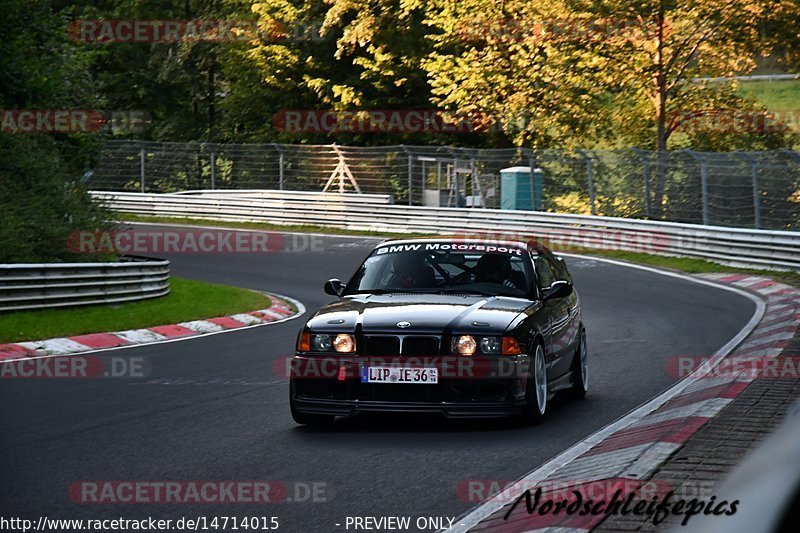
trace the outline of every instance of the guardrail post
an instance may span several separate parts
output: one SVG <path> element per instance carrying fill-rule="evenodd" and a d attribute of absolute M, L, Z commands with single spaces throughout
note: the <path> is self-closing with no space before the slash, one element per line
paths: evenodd
<path fill-rule="evenodd" d="M 701 193 L 702 211 L 703 225 L 710 225 L 708 194 L 708 165 L 704 158 L 690 149 L 686 149 L 686 152 L 696 161 L 700 163 L 701 181 Z"/>
<path fill-rule="evenodd" d="M 758 172 L 758 168 L 759 166 L 757 161 L 753 161 L 751 167 L 753 196 L 754 218 L 754 224 L 756 229 L 761 229 L 761 213 Z"/>
<path fill-rule="evenodd" d="M 587 165 L 588 183 L 589 187 L 590 203 L 590 211 L 592 215 L 596 215 L 596 200 L 594 184 L 594 172 L 593 163 L 591 159 L 588 157 L 586 161 Z"/>
<path fill-rule="evenodd" d="M 284 190 L 284 152 L 279 144 L 273 144 L 273 148 L 274 147 L 278 153 L 279 175 L 279 190 Z"/>
<path fill-rule="evenodd" d="M 479 193 L 476 195 L 480 198 L 481 206 L 479 207 L 484 207 L 483 188 L 478 175 L 476 162 L 474 158 L 470 158 L 470 172 L 472 188 L 471 194 L 472 198 L 472 207 L 475 208 L 476 185 Z"/>
<path fill-rule="evenodd" d="M 533 155 L 529 152 L 528 159 L 528 165 L 530 170 L 531 190 L 531 204 L 532 210 L 538 210 L 541 208 L 537 206 L 537 193 L 540 193 L 536 189 L 536 183 L 535 172 L 534 159 Z M 500 194 L 499 189 L 496 193 L 498 198 Z"/>
<path fill-rule="evenodd" d="M 413 198 L 413 156 L 409 150 L 403 145 L 400 145 L 400 147 L 407 156 L 407 176 L 408 198 L 408 205 L 411 206 Z"/>
<path fill-rule="evenodd" d="M 408 196 L 408 205 L 412 205 L 413 193 L 413 157 L 410 153 L 408 156 L 408 185 L 409 191 Z"/>
<path fill-rule="evenodd" d="M 701 177 L 702 199 L 702 207 L 703 225 L 709 225 L 709 215 L 708 192 L 708 166 L 704 159 L 701 163 Z"/>
<path fill-rule="evenodd" d="M 145 149 L 141 147 L 140 152 L 140 180 L 141 192 L 145 194 Z"/>
<path fill-rule="evenodd" d="M 586 165 L 588 184 L 588 188 L 590 203 L 590 211 L 591 215 L 596 215 L 596 200 L 594 184 L 594 174 L 593 161 L 584 151 L 580 150 L 578 152 L 582 157 Z"/>
<path fill-rule="evenodd" d="M 701 159 L 700 164 L 700 177 L 701 199 L 703 203 L 703 225 L 708 226 L 709 221 L 708 210 L 708 163 Z"/>
<path fill-rule="evenodd" d="M 215 188 L 215 184 L 216 178 L 215 174 L 216 168 L 216 152 L 212 151 L 210 154 L 210 167 L 211 189 L 214 190 Z"/>
<path fill-rule="evenodd" d="M 703 224 L 708 226 L 709 222 L 708 211 L 708 164 L 704 161 L 700 163 L 700 184 L 703 189 Z"/>
<path fill-rule="evenodd" d="M 650 163 L 647 152 L 634 147 L 632 148 L 633 152 L 641 158 L 643 170 L 645 205 L 645 210 L 647 218 L 651 218 L 651 204 L 650 181 Z"/>
<path fill-rule="evenodd" d="M 650 181 L 650 163 L 646 158 L 643 162 L 644 191 L 645 197 L 645 204 L 646 216 L 651 219 L 651 204 Z"/>
<path fill-rule="evenodd" d="M 282 151 L 279 155 L 279 190 L 283 190 L 284 188 L 284 155 Z"/>
<path fill-rule="evenodd" d="M 759 191 L 760 187 L 759 183 L 758 174 L 759 162 L 753 157 L 746 153 L 738 153 L 734 154 L 750 164 L 751 172 L 752 191 L 754 215 L 754 229 L 761 229 L 761 215 L 760 196 Z"/>
<path fill-rule="evenodd" d="M 453 195 L 454 200 L 453 201 L 454 207 L 460 207 L 460 187 L 458 173 L 457 168 L 458 170 L 460 164 L 459 159 L 455 158 L 453 163 L 452 186 L 450 195 Z M 450 206 L 450 202 L 448 199 L 448 207 Z"/>

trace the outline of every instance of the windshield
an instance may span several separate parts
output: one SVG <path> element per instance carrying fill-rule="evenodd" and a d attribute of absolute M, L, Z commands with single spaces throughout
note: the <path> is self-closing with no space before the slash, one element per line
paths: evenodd
<path fill-rule="evenodd" d="M 518 248 L 498 245 L 440 243 L 390 244 L 377 248 L 365 261 L 347 284 L 345 294 L 369 293 L 376 294 L 396 292 L 495 295 L 502 296 L 525 297 L 529 294 L 533 277 L 526 250 Z"/>

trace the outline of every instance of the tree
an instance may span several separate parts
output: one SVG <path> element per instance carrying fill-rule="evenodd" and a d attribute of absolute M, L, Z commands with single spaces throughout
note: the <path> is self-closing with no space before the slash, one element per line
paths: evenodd
<path fill-rule="evenodd" d="M 107 213 L 94 202 L 79 182 L 81 175 L 90 165 L 99 141 L 94 133 L 23 133 L 5 132 L 0 135 L 0 263 L 74 260 L 75 256 L 68 250 L 68 238 L 73 231 L 102 229 L 107 226 Z M 86 60 L 67 39 L 65 18 L 53 10 L 51 2 L 29 2 L 22 0 L 0 0 L 0 40 L 3 52 L 0 56 L 0 109 L 9 110 L 42 109 L 91 109 L 94 103 L 91 79 L 88 73 Z"/>
<path fill-rule="evenodd" d="M 622 138 L 656 150 L 659 154 L 655 192 L 657 217 L 663 200 L 666 172 L 665 157 L 672 137 L 684 124 L 683 119 L 713 118 L 725 110 L 756 113 L 765 111 L 754 102 L 737 96 L 735 84 L 716 86 L 694 82 L 697 77 L 727 77 L 746 73 L 754 69 L 756 55 L 768 52 L 775 42 L 762 38 L 760 31 L 763 21 L 775 16 L 775 5 L 781 5 L 782 16 L 796 8 L 796 4 L 779 0 L 661 0 L 604 0 L 599 2 L 571 2 L 572 9 L 580 17 L 612 18 L 614 31 L 590 35 L 591 47 L 613 71 L 608 85 L 613 95 L 611 105 L 616 123 L 626 125 L 620 129 Z M 786 130 L 779 128 L 769 136 L 757 135 L 750 137 L 747 132 L 738 132 L 739 141 L 747 139 L 752 147 L 771 148 L 787 145 Z M 690 145 L 709 138 L 701 127 L 683 136 L 683 143 Z M 747 146 L 748 142 L 735 142 L 736 131 L 728 137 L 729 145 Z M 645 135 L 655 129 L 649 142 Z M 715 149 L 725 148 L 718 144 Z"/>
<path fill-rule="evenodd" d="M 613 75 L 614 68 L 606 59 L 583 47 L 586 41 L 569 29 L 576 21 L 560 0 L 547 0 L 534 3 L 524 0 L 490 1 L 484 0 L 442 1 L 429 12 L 427 23 L 435 30 L 429 38 L 435 43 L 435 50 L 425 63 L 436 103 L 449 109 L 485 118 L 515 144 L 547 147 L 580 144 L 586 147 L 613 134 L 607 129 L 604 82 Z"/>

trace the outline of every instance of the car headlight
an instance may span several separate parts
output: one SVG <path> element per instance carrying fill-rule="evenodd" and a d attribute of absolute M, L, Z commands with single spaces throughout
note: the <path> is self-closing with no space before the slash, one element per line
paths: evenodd
<path fill-rule="evenodd" d="M 453 338 L 451 348 L 451 352 L 469 356 L 474 355 L 480 348 L 480 353 L 488 355 L 517 355 L 523 353 L 517 340 L 512 337 L 504 336 L 505 337 L 495 336 L 475 337 L 471 335 L 461 335 Z"/>
<path fill-rule="evenodd" d="M 477 344 L 473 336 L 469 335 L 463 335 L 459 337 L 453 339 L 453 350 L 460 354 L 465 355 L 473 355 L 477 348 Z"/>
<path fill-rule="evenodd" d="M 490 336 L 481 338 L 480 343 L 479 343 L 481 352 L 485 354 L 496 354 L 500 353 L 502 342 L 501 337 L 496 337 Z"/>
<path fill-rule="evenodd" d="M 328 352 L 335 351 L 341 353 L 351 353 L 355 352 L 355 339 L 353 334 L 340 334 L 336 335 L 324 334 L 313 334 L 303 333 L 297 347 L 299 351 Z"/>
<path fill-rule="evenodd" d="M 333 341 L 333 346 L 336 352 L 347 353 L 355 352 L 355 340 L 353 335 L 349 334 L 338 334 Z"/>
<path fill-rule="evenodd" d="M 312 347 L 313 351 L 330 351 L 332 346 L 332 340 L 330 335 L 312 335 Z"/>

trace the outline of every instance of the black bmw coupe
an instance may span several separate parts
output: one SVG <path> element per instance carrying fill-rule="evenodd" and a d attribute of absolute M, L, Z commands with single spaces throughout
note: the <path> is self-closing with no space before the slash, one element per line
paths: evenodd
<path fill-rule="evenodd" d="M 361 412 L 435 412 L 450 417 L 486 417 L 519 416 L 533 423 L 540 422 L 554 393 L 562 390 L 582 399 L 588 388 L 587 346 L 579 299 L 563 259 L 534 243 L 453 239 L 387 240 L 375 248 L 346 284 L 334 278 L 325 283 L 325 292 L 339 298 L 317 311 L 300 332 L 291 366 L 290 403 L 292 416 L 298 424 L 322 425 L 331 423 L 335 417 Z"/>

